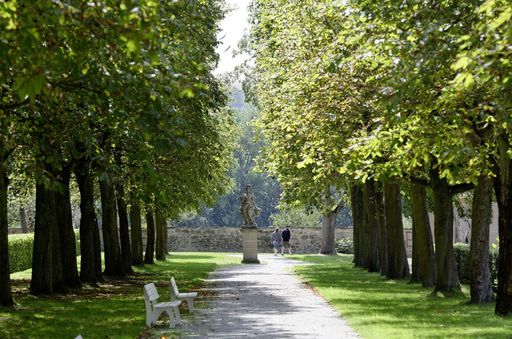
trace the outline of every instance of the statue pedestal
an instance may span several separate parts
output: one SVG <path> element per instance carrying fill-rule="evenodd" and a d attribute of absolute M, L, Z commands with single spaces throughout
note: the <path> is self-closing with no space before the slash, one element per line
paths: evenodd
<path fill-rule="evenodd" d="M 242 238 L 243 258 L 242 263 L 248 264 L 252 263 L 255 264 L 259 264 L 260 262 L 258 259 L 257 239 L 257 235 L 258 231 L 256 225 L 243 225 L 241 228 Z"/>

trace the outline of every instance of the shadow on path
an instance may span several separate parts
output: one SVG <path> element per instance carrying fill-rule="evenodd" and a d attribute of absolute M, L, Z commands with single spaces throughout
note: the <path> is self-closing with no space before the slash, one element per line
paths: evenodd
<path fill-rule="evenodd" d="M 292 272 L 293 266 L 303 264 L 302 262 L 264 254 L 260 256 L 261 265 L 239 265 L 220 269 L 212 273 L 207 281 L 205 291 L 214 293 L 207 309 L 197 309 L 196 314 L 185 320 L 178 330 L 186 338 L 239 338 L 243 337 L 256 338 L 357 338 L 358 336 L 334 310 L 320 297 L 303 284 Z M 159 334 L 166 334 L 163 330 Z"/>

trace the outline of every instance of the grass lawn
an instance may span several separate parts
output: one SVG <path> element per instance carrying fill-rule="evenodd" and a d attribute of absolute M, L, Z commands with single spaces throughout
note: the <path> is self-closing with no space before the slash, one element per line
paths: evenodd
<path fill-rule="evenodd" d="M 296 271 L 305 281 L 313 287 L 348 320 L 349 324 L 364 338 L 505 338 L 512 339 L 512 318 L 501 318 L 494 315 L 494 303 L 483 306 L 469 305 L 469 289 L 465 285 L 463 294 L 448 298 L 438 294 L 433 296 L 431 289 L 422 288 L 420 284 L 411 284 L 406 281 L 387 280 L 379 274 L 366 272 L 366 270 L 353 268 L 352 256 L 340 255 L 331 257 L 312 255 L 293 257 L 318 265 L 306 265 L 297 267 Z"/>
<path fill-rule="evenodd" d="M 80 333 L 85 339 L 94 338 L 131 338 L 151 336 L 151 332 L 145 329 L 145 310 L 143 298 L 143 285 L 153 281 L 156 285 L 162 301 L 169 300 L 169 279 L 173 275 L 182 291 L 197 289 L 210 272 L 220 265 L 240 264 L 240 257 L 232 256 L 225 253 L 173 253 L 164 261 L 156 261 L 156 265 L 149 265 L 135 268 L 137 274 L 125 280 L 107 280 L 98 288 L 87 287 L 65 295 L 46 297 L 36 297 L 28 294 L 30 270 L 12 274 L 13 292 L 18 306 L 15 311 L 0 307 L 0 338 L 73 338 Z M 187 316 L 186 306 L 184 304 L 182 315 Z M 197 304 L 201 307 L 201 294 Z"/>

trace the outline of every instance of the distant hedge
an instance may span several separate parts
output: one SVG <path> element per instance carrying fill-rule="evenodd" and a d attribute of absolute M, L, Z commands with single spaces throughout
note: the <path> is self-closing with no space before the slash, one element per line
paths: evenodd
<path fill-rule="evenodd" d="M 353 240 L 350 238 L 343 238 L 337 241 L 336 242 L 336 249 L 337 253 L 346 254 L 354 254 L 353 244 Z"/>
<path fill-rule="evenodd" d="M 13 234 L 8 236 L 9 256 L 10 273 L 22 271 L 31 268 L 32 264 L 32 254 L 34 237 L 32 233 L 27 234 Z M 75 230 L 77 249 L 77 255 L 81 254 L 80 253 L 80 247 L 79 232 Z"/>
<path fill-rule="evenodd" d="M 469 283 L 469 259 L 470 247 L 468 244 L 460 243 L 455 243 L 454 246 L 458 272 L 459 278 L 462 283 Z M 497 264 L 498 248 L 491 248 L 489 255 L 489 266 L 491 278 L 491 283 L 494 291 L 497 287 Z"/>
<path fill-rule="evenodd" d="M 34 238 L 33 234 L 15 234 L 13 235 L 9 235 L 8 239 L 9 249 L 9 258 L 10 272 L 12 273 L 25 270 L 31 268 L 32 260 L 32 251 Z"/>

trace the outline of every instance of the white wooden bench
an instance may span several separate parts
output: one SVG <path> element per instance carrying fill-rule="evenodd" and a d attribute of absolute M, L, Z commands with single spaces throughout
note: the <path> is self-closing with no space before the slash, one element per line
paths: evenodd
<path fill-rule="evenodd" d="M 170 328 L 175 326 L 181 322 L 180 314 L 178 307 L 182 300 L 176 300 L 168 302 L 158 302 L 159 295 L 155 286 L 153 282 L 144 286 L 144 296 L 146 311 L 146 325 L 150 327 L 156 322 L 162 313 L 167 313 L 169 318 L 169 326 Z"/>
<path fill-rule="evenodd" d="M 174 277 L 172 277 L 170 282 L 171 288 L 171 300 L 184 300 L 187 302 L 188 308 L 190 313 L 193 313 L 193 301 L 197 296 L 197 292 L 181 293 L 179 291 L 175 281 Z"/>

